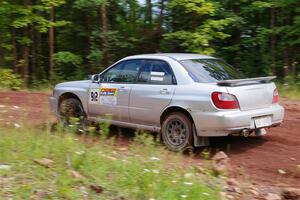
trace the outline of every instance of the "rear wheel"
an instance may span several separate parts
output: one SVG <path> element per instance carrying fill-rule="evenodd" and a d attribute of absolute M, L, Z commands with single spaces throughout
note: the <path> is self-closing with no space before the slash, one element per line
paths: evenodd
<path fill-rule="evenodd" d="M 183 151 L 187 149 L 188 148 L 193 146 L 193 134 L 192 121 L 184 114 L 179 112 L 176 112 L 169 114 L 165 119 L 162 124 L 162 138 L 164 143 L 170 150 L 175 151 Z"/>
<path fill-rule="evenodd" d="M 87 123 L 87 118 L 82 105 L 80 101 L 78 99 L 74 98 L 67 98 L 69 99 L 64 99 L 61 103 L 59 107 L 59 119 L 61 123 L 65 126 L 67 126 L 74 125 L 72 120 L 76 121 L 79 130 L 84 131 L 86 130 L 88 122 Z"/>

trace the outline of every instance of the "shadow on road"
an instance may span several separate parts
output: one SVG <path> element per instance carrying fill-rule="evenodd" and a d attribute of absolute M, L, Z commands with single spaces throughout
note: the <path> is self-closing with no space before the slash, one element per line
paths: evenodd
<path fill-rule="evenodd" d="M 266 138 L 260 137 L 251 136 L 246 138 L 244 137 L 232 136 L 228 136 L 226 137 L 212 137 L 210 140 L 210 146 L 205 148 L 198 148 L 196 150 L 196 154 L 199 154 L 205 149 L 207 150 L 213 154 L 219 151 L 223 151 L 228 154 L 240 154 L 252 149 L 257 148 L 257 147 L 262 145 L 268 141 Z"/>

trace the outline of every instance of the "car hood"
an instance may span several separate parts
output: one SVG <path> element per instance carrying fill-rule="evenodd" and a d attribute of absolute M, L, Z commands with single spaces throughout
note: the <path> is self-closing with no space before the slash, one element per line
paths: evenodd
<path fill-rule="evenodd" d="M 77 87 L 84 88 L 89 87 L 89 85 L 93 82 L 90 80 L 81 80 L 83 81 L 78 81 L 62 82 L 64 83 L 57 84 L 55 88 L 66 87 Z"/>

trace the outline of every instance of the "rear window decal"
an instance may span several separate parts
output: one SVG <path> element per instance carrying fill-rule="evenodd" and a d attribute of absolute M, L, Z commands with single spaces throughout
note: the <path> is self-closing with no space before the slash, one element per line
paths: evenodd
<path fill-rule="evenodd" d="M 151 80 L 152 81 L 164 81 L 164 78 L 162 77 L 153 77 L 152 75 Z"/>
<path fill-rule="evenodd" d="M 151 72 L 151 76 L 165 76 L 165 72 Z"/>

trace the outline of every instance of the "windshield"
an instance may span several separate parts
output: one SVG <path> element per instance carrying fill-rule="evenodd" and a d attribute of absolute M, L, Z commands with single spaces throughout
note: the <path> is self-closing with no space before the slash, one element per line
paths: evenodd
<path fill-rule="evenodd" d="M 187 71 L 192 79 L 196 82 L 205 83 L 217 82 L 220 81 L 224 80 L 241 79 L 246 77 L 241 73 L 228 64 L 221 60 L 215 59 L 194 59 L 192 60 L 186 60 L 180 61 L 180 62 Z"/>

